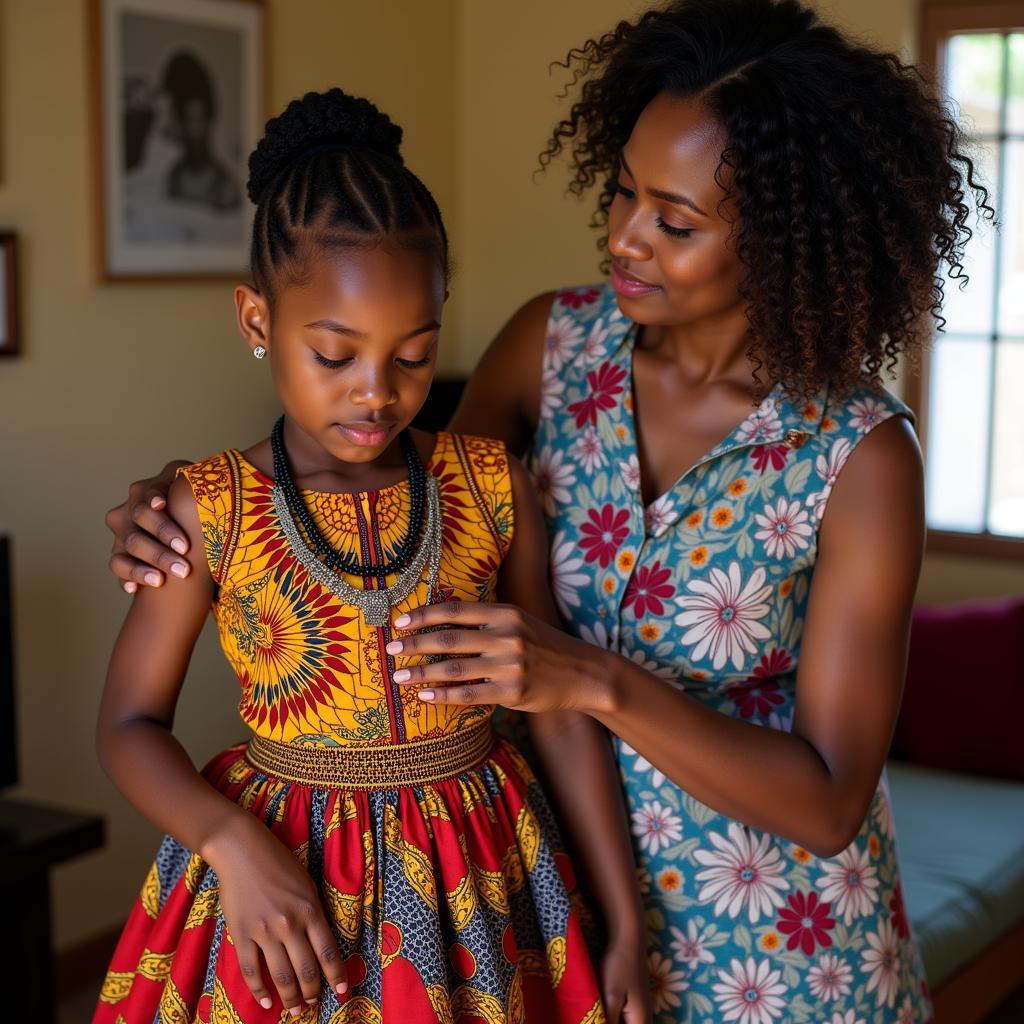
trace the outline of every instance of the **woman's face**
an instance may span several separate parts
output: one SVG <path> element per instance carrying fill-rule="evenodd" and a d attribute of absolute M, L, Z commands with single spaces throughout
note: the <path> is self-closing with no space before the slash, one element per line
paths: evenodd
<path fill-rule="evenodd" d="M 744 269 L 737 256 L 732 237 L 739 226 L 724 218 L 718 206 L 725 193 L 714 178 L 727 140 L 724 131 L 697 102 L 661 93 L 643 110 L 622 153 L 616 193 L 609 213 L 609 250 L 612 257 L 612 282 L 621 310 L 632 320 L 647 325 L 677 325 L 735 313 L 743 305 L 737 291 Z"/>

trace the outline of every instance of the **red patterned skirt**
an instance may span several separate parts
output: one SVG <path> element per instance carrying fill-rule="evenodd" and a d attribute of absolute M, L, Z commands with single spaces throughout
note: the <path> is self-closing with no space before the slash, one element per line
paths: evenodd
<path fill-rule="evenodd" d="M 605 1019 L 580 923 L 582 906 L 547 803 L 523 758 L 506 742 L 498 739 L 474 766 L 436 781 L 393 788 L 325 785 L 297 780 L 295 766 L 275 762 L 275 774 L 244 744 L 217 754 L 202 775 L 222 793 L 260 818 L 311 873 L 347 964 L 350 989 L 339 999 L 324 982 L 319 1003 L 295 1019 L 302 1024 L 436 1024 L 514 1024 L 597 1024 Z M 293 1024 L 278 1000 L 264 1010 L 250 994 L 224 926 L 216 874 L 201 858 L 167 836 L 132 910 L 111 963 L 93 1019 L 94 1024 Z"/>

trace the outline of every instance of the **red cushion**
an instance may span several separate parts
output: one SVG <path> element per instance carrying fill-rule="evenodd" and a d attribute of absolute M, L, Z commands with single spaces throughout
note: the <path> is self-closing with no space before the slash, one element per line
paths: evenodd
<path fill-rule="evenodd" d="M 893 756 L 922 765 L 989 776 L 1024 780 L 1024 598 L 1017 597 L 940 606 L 918 606 L 913 615 L 906 687 L 893 744 Z"/>

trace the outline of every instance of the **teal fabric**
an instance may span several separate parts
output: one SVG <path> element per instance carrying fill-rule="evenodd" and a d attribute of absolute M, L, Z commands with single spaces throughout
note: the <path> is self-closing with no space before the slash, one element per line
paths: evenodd
<path fill-rule="evenodd" d="M 934 989 L 981 953 L 992 942 L 1024 918 L 1024 784 L 939 771 L 894 761 L 888 765 L 888 772 L 907 909 L 919 943 L 930 985 Z"/>

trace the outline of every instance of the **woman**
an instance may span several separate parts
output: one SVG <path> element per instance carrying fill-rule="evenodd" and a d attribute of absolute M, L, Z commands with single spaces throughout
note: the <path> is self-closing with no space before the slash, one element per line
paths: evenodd
<path fill-rule="evenodd" d="M 497 703 L 526 710 L 574 708 L 595 716 L 614 734 L 633 822 L 650 927 L 650 967 L 658 1021 L 923 1022 L 931 1016 L 925 982 L 904 911 L 883 770 L 903 681 L 909 616 L 923 549 L 922 468 L 908 410 L 880 387 L 880 376 L 903 353 L 912 359 L 942 300 L 942 270 L 960 276 L 970 188 L 988 209 L 955 125 L 898 58 L 854 45 L 793 0 L 682 0 L 583 45 L 567 62 L 583 81 L 581 97 L 557 128 L 542 160 L 570 149 L 576 193 L 602 184 L 596 223 L 606 227 L 611 284 L 538 296 L 517 312 L 486 351 L 455 417 L 453 429 L 498 437 L 529 456 L 552 537 L 552 575 L 570 637 L 508 607 L 438 606 L 417 611 L 403 628 L 449 627 L 407 639 L 405 651 L 447 656 L 397 679 L 436 703 Z M 107 517 L 118 537 L 111 567 L 131 588 L 185 563 L 154 538 L 182 551 L 182 534 L 161 511 L 170 467 Z"/>

